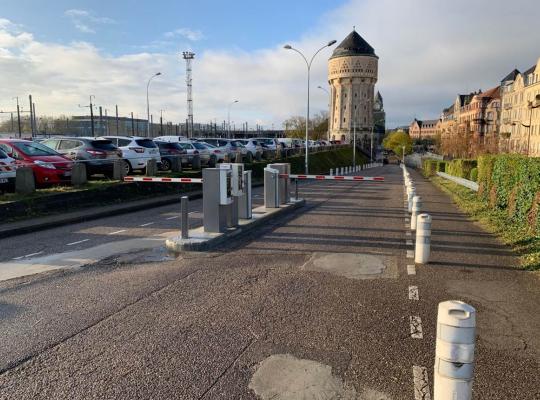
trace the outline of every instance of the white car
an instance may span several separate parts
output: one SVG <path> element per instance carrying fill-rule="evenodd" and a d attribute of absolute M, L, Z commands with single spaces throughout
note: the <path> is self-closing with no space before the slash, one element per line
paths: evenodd
<path fill-rule="evenodd" d="M 249 139 L 238 139 L 237 141 L 243 144 L 247 150 L 251 153 L 252 157 L 255 157 L 257 152 L 261 153 L 262 155 L 263 148 L 259 142 L 258 143 L 258 139 L 254 139 L 253 138 Z"/>
<path fill-rule="evenodd" d="M 183 149 L 187 151 L 187 156 L 188 164 L 192 164 L 193 158 L 194 155 L 198 154 L 200 158 L 201 165 L 207 165 L 212 164 L 211 159 L 211 152 L 209 147 L 203 143 L 198 142 L 194 141 L 183 141 L 178 143 Z"/>
<path fill-rule="evenodd" d="M 158 146 L 154 143 L 152 139 L 142 137 L 130 136 L 104 136 L 103 139 L 108 139 L 121 150 L 123 160 L 124 158 L 126 173 L 128 174 L 133 171 L 141 170 L 145 170 L 149 160 L 154 159 L 159 165 L 161 162 L 160 152 Z"/>
<path fill-rule="evenodd" d="M 215 162 L 218 163 L 224 162 L 225 158 L 225 151 L 224 151 L 218 147 L 213 145 L 206 142 L 201 139 L 199 139 L 198 141 L 197 139 L 197 143 L 201 144 L 207 147 L 209 150 L 211 154 L 215 159 Z"/>
<path fill-rule="evenodd" d="M 165 136 L 161 136 L 154 138 L 154 140 L 162 142 L 171 142 L 175 143 L 180 142 L 184 142 L 189 140 L 187 137 L 175 135 L 176 136 L 167 135 Z"/>
<path fill-rule="evenodd" d="M 273 138 L 257 138 L 257 142 L 263 146 L 268 150 L 274 151 L 276 150 L 278 145 L 280 145 L 280 141 L 277 140 L 279 139 Z M 286 147 L 291 147 L 289 146 L 288 146 Z"/>
<path fill-rule="evenodd" d="M 0 148 L 0 193 L 3 189 L 14 185 L 16 174 L 16 170 L 15 159 L 10 157 Z"/>

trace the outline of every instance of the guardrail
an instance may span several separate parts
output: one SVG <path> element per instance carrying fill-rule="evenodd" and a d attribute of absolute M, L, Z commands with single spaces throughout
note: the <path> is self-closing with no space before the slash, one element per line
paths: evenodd
<path fill-rule="evenodd" d="M 451 181 L 467 188 L 476 192 L 478 192 L 479 188 L 479 187 L 478 183 L 462 178 L 457 177 L 441 172 L 436 172 L 437 176 L 439 176 L 443 178 Z"/>

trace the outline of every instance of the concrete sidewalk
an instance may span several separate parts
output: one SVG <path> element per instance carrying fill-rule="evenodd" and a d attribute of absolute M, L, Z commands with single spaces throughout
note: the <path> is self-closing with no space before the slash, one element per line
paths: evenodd
<path fill-rule="evenodd" d="M 512 269 L 513 255 L 462 215 L 442 193 L 416 175 L 417 187 L 434 216 L 433 265 L 416 267 L 415 276 L 410 274 L 406 231 L 401 170 L 392 164 L 372 171 L 386 178 L 385 182 L 322 182 L 301 188 L 300 197 L 307 198 L 308 206 L 283 220 L 275 221 L 249 237 L 240 237 L 211 253 L 184 253 L 175 261 L 149 262 L 144 254 L 130 254 L 74 272 L 0 286 L 0 302 L 3 312 L 0 348 L 0 399 L 172 398 L 187 399 L 315 399 L 328 398 L 382 400 L 419 399 L 431 383 L 437 302 L 456 298 L 468 301 L 478 308 L 479 332 L 477 375 L 475 399 L 533 399 L 538 397 L 537 358 L 536 314 L 530 314 L 540 306 L 536 281 L 528 274 Z M 417 286 L 419 299 L 409 297 L 411 286 Z M 427 372 L 417 380 L 412 372 L 418 370 Z"/>

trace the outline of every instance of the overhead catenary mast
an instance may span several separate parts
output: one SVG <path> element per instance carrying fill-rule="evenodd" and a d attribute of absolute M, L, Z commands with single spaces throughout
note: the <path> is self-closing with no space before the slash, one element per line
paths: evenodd
<path fill-rule="evenodd" d="M 186 59 L 186 73 L 187 95 L 187 110 L 188 114 L 187 123 L 187 135 L 189 138 L 193 137 L 193 109 L 192 86 L 192 72 L 191 61 L 194 59 L 195 53 L 188 51 L 182 53 L 184 61 Z"/>

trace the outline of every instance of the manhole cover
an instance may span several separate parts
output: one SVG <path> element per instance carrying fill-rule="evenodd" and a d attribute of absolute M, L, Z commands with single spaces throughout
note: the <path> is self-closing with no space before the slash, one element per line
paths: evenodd
<path fill-rule="evenodd" d="M 302 267 L 304 270 L 313 271 L 324 272 L 345 277 L 351 279 L 358 279 L 397 278 L 397 263 L 394 257 L 374 255 L 370 254 L 346 253 L 315 253 L 309 261 Z"/>

